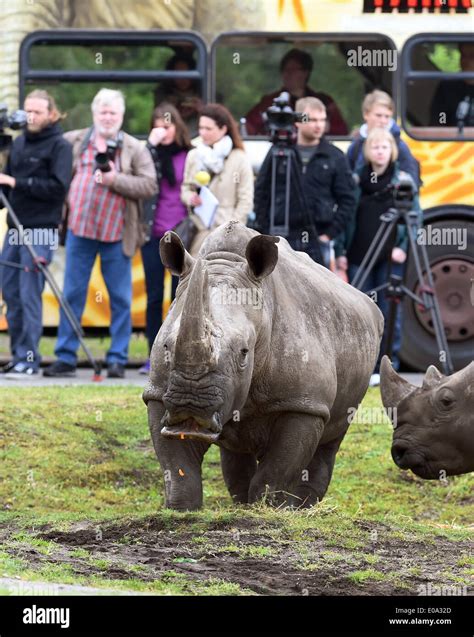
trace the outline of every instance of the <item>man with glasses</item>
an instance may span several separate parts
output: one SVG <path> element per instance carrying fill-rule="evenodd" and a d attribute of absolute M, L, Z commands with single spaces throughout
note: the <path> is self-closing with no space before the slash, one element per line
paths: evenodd
<path fill-rule="evenodd" d="M 303 122 L 296 123 L 297 131 L 296 146 L 293 150 L 293 170 L 291 175 L 289 236 L 287 238 L 292 248 L 308 253 L 311 258 L 325 266 L 330 267 L 330 242 L 342 232 L 355 213 L 356 205 L 354 183 L 349 165 L 343 153 L 325 138 L 326 122 L 326 108 L 320 100 L 314 97 L 306 97 L 296 101 L 296 110 L 303 113 Z M 271 180 L 272 154 L 271 149 L 263 163 L 256 182 L 254 208 L 256 217 L 255 228 L 263 233 L 268 233 L 271 192 Z M 284 184 L 278 183 L 279 187 L 283 188 Z"/>

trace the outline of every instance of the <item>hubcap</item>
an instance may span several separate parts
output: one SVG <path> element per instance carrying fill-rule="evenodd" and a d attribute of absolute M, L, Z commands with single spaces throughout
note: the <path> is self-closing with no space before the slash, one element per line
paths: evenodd
<path fill-rule="evenodd" d="M 474 309 L 471 303 L 470 295 L 471 281 L 474 281 L 474 263 L 463 259 L 452 258 L 443 260 L 431 265 L 434 283 L 443 323 L 448 341 L 463 341 L 474 337 Z M 417 303 L 415 303 L 415 310 L 418 320 L 428 332 L 434 335 L 433 321 L 429 312 L 421 311 Z M 414 293 L 420 295 L 418 282 Z"/>

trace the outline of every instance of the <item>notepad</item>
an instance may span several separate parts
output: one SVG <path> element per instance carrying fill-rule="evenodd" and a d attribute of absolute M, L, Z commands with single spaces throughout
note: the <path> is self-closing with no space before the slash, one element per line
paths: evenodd
<path fill-rule="evenodd" d="M 206 186 L 201 187 L 199 195 L 201 199 L 202 203 L 194 209 L 195 214 L 197 214 L 206 227 L 211 228 L 219 202 L 213 193 Z"/>

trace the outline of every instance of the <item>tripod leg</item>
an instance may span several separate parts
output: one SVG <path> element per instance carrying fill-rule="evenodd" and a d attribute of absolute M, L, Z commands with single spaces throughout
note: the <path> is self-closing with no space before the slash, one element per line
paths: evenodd
<path fill-rule="evenodd" d="M 391 222 L 383 221 L 379 227 L 370 246 L 361 263 L 351 284 L 361 290 L 368 276 L 372 270 L 381 252 L 386 244 L 394 226 L 397 222 L 397 219 L 393 219 Z"/>
<path fill-rule="evenodd" d="M 397 315 L 398 306 L 398 302 L 394 298 L 390 298 L 389 306 L 389 310 L 388 317 L 386 325 L 386 338 L 384 354 L 385 354 L 392 360 L 394 338 L 395 334 L 395 326 Z"/>
<path fill-rule="evenodd" d="M 438 349 L 440 354 L 444 352 L 446 358 L 442 362 L 444 373 L 448 375 L 453 373 L 453 367 L 452 360 L 442 320 L 439 306 L 435 291 L 434 284 L 426 248 L 424 244 L 419 244 L 416 239 L 417 233 L 417 222 L 409 212 L 404 214 L 405 220 L 408 230 L 408 235 L 416 271 L 424 306 L 430 313 L 433 324 Z M 423 270 L 425 271 L 428 285 L 425 284 Z"/>
<path fill-rule="evenodd" d="M 65 298 L 59 289 L 54 279 L 45 265 L 42 263 L 33 247 L 28 242 L 24 242 L 34 262 L 42 273 L 50 286 L 59 304 L 64 310 L 68 320 L 73 328 L 86 355 L 95 372 L 94 380 L 99 380 L 101 369 L 100 364 L 96 362 L 84 340 L 82 329 Z M 20 222 L 4 193 L 0 189 L 0 200 L 8 211 L 10 217 L 21 237 L 23 232 Z"/>

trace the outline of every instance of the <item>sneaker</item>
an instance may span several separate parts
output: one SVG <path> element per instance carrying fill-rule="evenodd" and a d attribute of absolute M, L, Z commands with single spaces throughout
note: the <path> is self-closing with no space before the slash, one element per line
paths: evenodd
<path fill-rule="evenodd" d="M 49 366 L 43 370 L 43 376 L 48 377 L 71 377 L 76 376 L 76 366 L 66 363 L 60 360 L 57 360 Z"/>
<path fill-rule="evenodd" d="M 15 366 L 17 364 L 12 361 L 10 361 L 10 362 L 3 366 L 0 371 L 5 374 L 11 371 Z"/>
<path fill-rule="evenodd" d="M 6 378 L 18 380 L 27 379 L 38 373 L 38 371 L 24 362 L 20 362 L 13 366 L 13 367 L 10 371 L 5 374 Z"/>
<path fill-rule="evenodd" d="M 373 374 L 372 374 L 369 382 L 369 386 L 371 387 L 375 387 L 380 385 L 380 375 L 379 373 L 375 373 Z"/>
<path fill-rule="evenodd" d="M 107 377 L 110 378 L 124 378 L 125 374 L 125 366 L 121 364 L 114 362 L 108 364 L 108 370 Z"/>
<path fill-rule="evenodd" d="M 144 365 L 139 369 L 138 373 L 142 375 L 149 375 L 150 371 L 150 360 L 148 359 Z"/>

